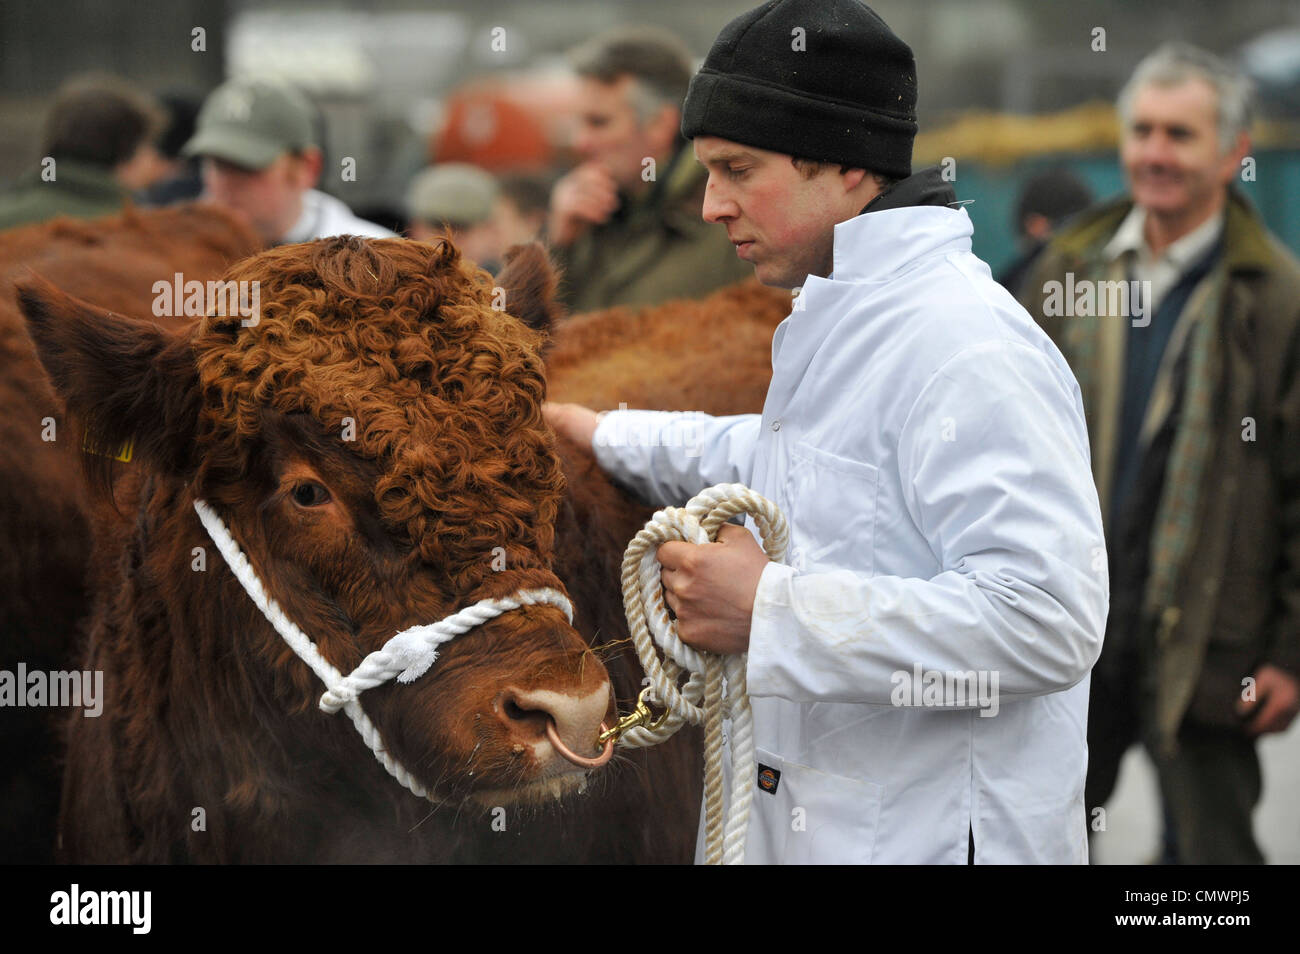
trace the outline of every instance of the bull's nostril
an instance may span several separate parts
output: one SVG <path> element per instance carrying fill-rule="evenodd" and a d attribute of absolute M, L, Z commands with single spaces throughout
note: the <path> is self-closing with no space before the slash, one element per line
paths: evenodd
<path fill-rule="evenodd" d="M 556 761 L 591 769 L 603 764 L 613 752 L 611 747 L 596 744 L 609 704 L 610 690 L 608 681 L 603 680 L 599 688 L 582 696 L 545 689 L 503 688 L 494 707 L 512 742 L 532 746 L 541 766 L 554 768 Z"/>
<path fill-rule="evenodd" d="M 550 719 L 550 713 L 510 689 L 498 698 L 498 707 L 502 720 L 509 728 L 510 734 L 515 738 L 530 744 L 538 742 L 544 738 L 546 726 Z"/>
<path fill-rule="evenodd" d="M 509 719 L 517 721 L 522 721 L 530 714 L 530 710 L 527 710 L 518 705 L 516 701 L 512 698 L 505 699 L 504 710 L 505 714 Z"/>

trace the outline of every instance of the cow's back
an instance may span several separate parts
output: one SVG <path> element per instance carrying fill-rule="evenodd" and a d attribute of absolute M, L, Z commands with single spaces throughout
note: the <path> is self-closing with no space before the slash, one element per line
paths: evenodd
<path fill-rule="evenodd" d="M 576 403 L 599 409 L 617 409 L 621 403 L 632 409 L 693 410 L 719 415 L 761 411 L 771 373 L 771 342 L 776 327 L 792 310 L 789 293 L 763 286 L 752 280 L 726 287 L 701 300 L 680 300 L 653 307 L 609 309 L 565 318 L 553 332 L 547 355 L 548 391 L 549 400 Z"/>

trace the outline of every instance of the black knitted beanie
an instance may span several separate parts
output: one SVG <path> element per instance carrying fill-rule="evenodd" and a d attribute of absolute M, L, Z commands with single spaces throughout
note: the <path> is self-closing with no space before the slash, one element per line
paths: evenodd
<path fill-rule="evenodd" d="M 727 23 L 718 36 L 699 72 L 692 79 L 684 105 L 681 131 L 686 138 L 709 135 L 789 155 L 865 168 L 899 179 L 910 176 L 912 145 L 915 134 L 916 75 L 913 52 L 874 11 L 858 0 L 771 0 Z"/>

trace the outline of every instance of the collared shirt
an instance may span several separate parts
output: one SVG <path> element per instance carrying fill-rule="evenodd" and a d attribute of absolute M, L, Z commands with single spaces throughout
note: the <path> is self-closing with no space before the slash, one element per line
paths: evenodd
<path fill-rule="evenodd" d="M 766 565 L 755 594 L 747 667 L 757 761 L 779 775 L 779 785 L 752 794 L 747 862 L 965 863 L 971 828 L 979 863 L 1082 862 L 1087 858 L 1084 790 L 1089 672 L 1100 650 L 1108 599 L 1103 532 L 1078 385 L 1057 349 L 971 252 L 972 225 L 964 209 L 906 207 L 862 214 L 835 227 L 832 279 L 811 277 L 773 339 L 773 376 L 762 413 L 724 417 L 641 411 L 614 411 L 603 418 L 593 439 L 597 459 L 615 478 L 655 504 L 679 504 L 711 483 L 742 482 L 776 502 L 790 522 L 789 562 Z M 978 702 L 979 678 L 992 697 Z"/>
<path fill-rule="evenodd" d="M 381 226 L 358 217 L 340 200 L 325 193 L 313 189 L 304 192 L 302 213 L 296 223 L 286 234 L 281 244 L 293 244 L 346 234 L 351 234 L 375 238 L 397 238 L 396 234 Z"/>
<path fill-rule="evenodd" d="M 1126 253 L 1131 253 L 1131 279 L 1151 282 L 1151 300 L 1148 304 L 1149 313 L 1154 313 L 1168 293 L 1178 281 L 1210 249 L 1223 226 L 1226 211 L 1222 210 L 1195 229 L 1173 242 L 1158 256 L 1153 256 L 1144 234 L 1146 210 L 1135 204 L 1103 251 L 1107 261 L 1113 261 Z"/>

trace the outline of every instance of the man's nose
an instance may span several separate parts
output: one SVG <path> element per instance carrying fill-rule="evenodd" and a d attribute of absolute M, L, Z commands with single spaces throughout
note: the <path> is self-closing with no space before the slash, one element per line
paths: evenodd
<path fill-rule="evenodd" d="M 1170 165 L 1174 163 L 1175 157 L 1170 138 L 1160 133 L 1154 133 L 1146 138 L 1142 145 L 1141 157 L 1147 164 L 1156 165 Z"/>
<path fill-rule="evenodd" d="M 702 210 L 702 217 L 705 222 L 712 224 L 716 224 L 737 216 L 739 212 L 738 206 L 731 198 L 723 194 L 710 174 L 710 179 L 706 187 Z"/>
<path fill-rule="evenodd" d="M 590 130 L 585 125 L 579 127 L 575 135 L 573 145 L 575 151 L 583 160 L 590 160 L 593 156 L 595 145 L 594 138 Z"/>

